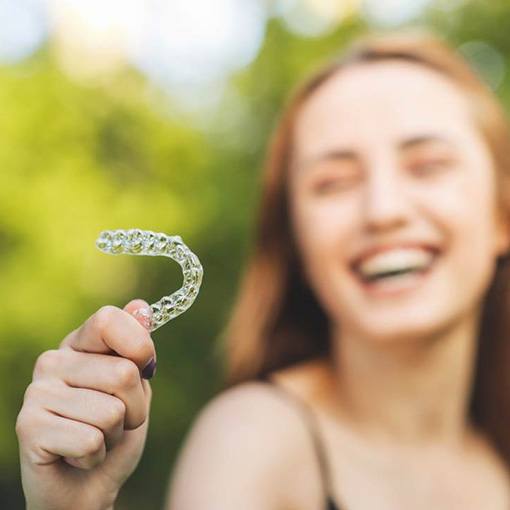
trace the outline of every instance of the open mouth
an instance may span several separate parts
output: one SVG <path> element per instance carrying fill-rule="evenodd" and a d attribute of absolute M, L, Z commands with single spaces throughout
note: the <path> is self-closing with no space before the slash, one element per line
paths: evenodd
<path fill-rule="evenodd" d="M 403 279 L 403 277 L 411 275 L 417 275 L 426 273 L 432 266 L 433 262 L 430 265 L 424 268 L 407 268 L 394 270 L 383 273 L 376 274 L 367 276 L 362 274 L 358 272 L 358 276 L 362 279 L 364 283 L 370 283 L 382 281 L 395 281 Z"/>
<path fill-rule="evenodd" d="M 431 259 L 430 263 L 425 266 L 419 267 L 411 267 L 395 269 L 369 275 L 364 274 L 356 268 L 351 268 L 356 280 L 361 284 L 363 289 L 373 293 L 392 294 L 414 289 L 424 281 L 436 266 L 439 255 L 436 251 Z"/>

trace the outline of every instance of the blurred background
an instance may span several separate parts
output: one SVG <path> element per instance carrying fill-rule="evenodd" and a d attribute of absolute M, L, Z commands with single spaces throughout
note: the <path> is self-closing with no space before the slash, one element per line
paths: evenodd
<path fill-rule="evenodd" d="M 14 426 L 38 354 L 57 346 L 64 336 L 105 303 L 122 307 L 136 296 L 152 302 L 181 285 L 180 266 L 164 258 L 110 257 L 99 252 L 93 244 L 100 230 L 135 227 L 180 235 L 205 266 L 202 288 L 193 308 L 153 334 L 158 352 L 158 371 L 151 383 L 154 391 L 150 428 L 145 453 L 134 475 L 123 488 L 115 510 L 162 509 L 166 488 L 180 445 L 199 409 L 219 390 L 222 376 L 221 333 L 235 296 L 237 283 L 249 250 L 265 147 L 287 95 L 301 78 L 340 50 L 354 37 L 367 31 L 420 26 L 438 31 L 465 55 L 508 107 L 510 103 L 510 3 L 506 0 L 157 0 L 0 0 L 0 284 L 2 303 L 0 323 L 0 509 L 24 510 Z"/>

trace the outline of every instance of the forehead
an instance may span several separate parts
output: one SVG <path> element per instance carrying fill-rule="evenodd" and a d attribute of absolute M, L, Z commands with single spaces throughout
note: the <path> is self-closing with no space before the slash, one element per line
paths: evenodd
<path fill-rule="evenodd" d="M 393 143 L 411 135 L 434 132 L 452 138 L 459 137 L 473 126 L 466 98 L 460 89 L 450 80 L 436 71 L 418 64 L 396 61 L 383 62 L 358 64 L 333 75 L 306 99 L 298 112 L 294 129 L 295 149 L 298 155 L 323 148 L 330 148 L 332 144 L 341 144 L 360 149 L 366 148 L 375 149 L 377 145 Z"/>

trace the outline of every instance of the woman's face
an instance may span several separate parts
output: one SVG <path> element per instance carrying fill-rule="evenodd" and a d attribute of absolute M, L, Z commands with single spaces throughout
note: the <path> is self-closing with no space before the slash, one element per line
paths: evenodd
<path fill-rule="evenodd" d="M 378 341 L 412 338 L 433 333 L 475 311 L 481 301 L 493 275 L 496 256 L 509 248 L 507 230 L 496 214 L 494 171 L 488 149 L 470 116 L 467 101 L 461 91 L 445 77 L 420 65 L 396 61 L 387 61 L 373 64 L 362 64 L 336 74 L 323 83 L 302 105 L 295 124 L 293 160 L 289 179 L 291 216 L 306 275 L 319 300 L 332 320 L 345 332 Z M 421 268 L 400 277 L 379 277 L 369 286 L 362 281 L 361 270 L 367 275 L 412 267 Z M 377 257 L 369 252 L 381 248 Z"/>

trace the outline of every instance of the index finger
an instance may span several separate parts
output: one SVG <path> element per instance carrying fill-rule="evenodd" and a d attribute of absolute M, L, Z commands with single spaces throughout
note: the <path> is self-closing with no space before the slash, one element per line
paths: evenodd
<path fill-rule="evenodd" d="M 61 342 L 60 347 L 69 348 L 77 351 L 93 353 L 116 354 L 132 361 L 142 370 L 152 358 L 155 358 L 155 349 L 154 344 L 147 329 L 142 326 L 139 321 L 128 312 L 117 307 L 108 305 L 101 308 L 95 313 L 80 327 L 72 332 Z"/>

